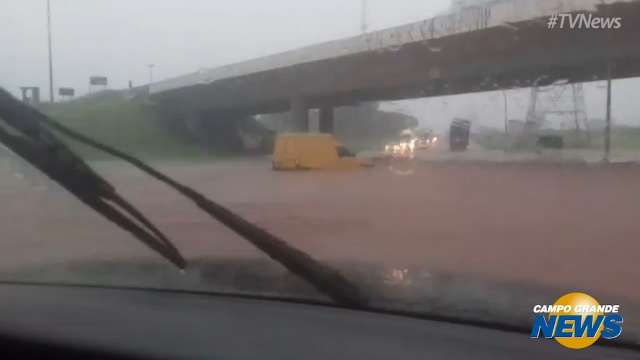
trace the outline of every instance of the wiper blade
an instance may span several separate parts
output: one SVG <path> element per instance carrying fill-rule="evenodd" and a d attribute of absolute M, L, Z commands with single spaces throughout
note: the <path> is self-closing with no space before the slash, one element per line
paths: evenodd
<path fill-rule="evenodd" d="M 191 200 L 202 210 L 244 238 L 293 273 L 307 281 L 319 291 L 338 303 L 347 307 L 362 308 L 366 306 L 367 300 L 358 287 L 349 281 L 334 269 L 316 260 L 304 252 L 292 246 L 276 236 L 241 217 L 230 210 L 206 197 L 195 190 L 178 182 L 134 157 L 111 147 L 107 146 L 62 125 L 34 109 L 19 102 L 20 106 L 30 109 L 29 115 L 42 124 L 74 140 L 97 149 L 128 162 L 142 171 L 173 188 L 187 198 Z M 13 102 L 18 101 L 10 97 Z"/>
<path fill-rule="evenodd" d="M 34 109 L 19 101 L 0 87 L 0 117 L 9 127 L 0 125 L 0 142 L 63 187 L 81 201 L 112 222 L 130 233 L 139 240 L 177 266 L 183 269 L 187 264 L 171 241 L 132 205 L 119 195 L 111 184 L 92 170 L 82 159 L 77 156 L 48 129 L 42 125 L 40 119 L 42 115 Z"/>

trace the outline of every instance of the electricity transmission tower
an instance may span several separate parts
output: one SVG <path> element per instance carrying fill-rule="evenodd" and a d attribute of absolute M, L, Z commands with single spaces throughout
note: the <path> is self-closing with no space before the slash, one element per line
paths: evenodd
<path fill-rule="evenodd" d="M 571 128 L 575 129 L 576 143 L 589 144 L 591 140 L 588 115 L 587 115 L 584 91 L 582 84 L 562 84 L 543 87 L 536 86 L 532 88 L 530 96 L 529 107 L 527 113 L 527 125 L 530 131 L 538 131 L 544 126 L 548 125 L 553 128 L 557 129 L 566 130 Z"/>

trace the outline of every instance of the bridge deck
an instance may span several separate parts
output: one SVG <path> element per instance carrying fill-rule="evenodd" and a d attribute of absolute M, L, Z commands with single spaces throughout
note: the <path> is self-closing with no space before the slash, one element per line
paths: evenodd
<path fill-rule="evenodd" d="M 486 7 L 471 7 L 457 13 L 351 38 L 311 46 L 275 55 L 200 72 L 152 84 L 150 91 L 157 98 L 190 108 L 255 112 L 287 111 L 291 97 L 306 96 L 312 107 L 347 104 L 358 101 L 409 98 L 488 90 L 506 87 L 529 86 L 536 82 L 565 78 L 569 81 L 588 81 L 603 78 L 607 60 L 612 59 L 619 61 L 614 77 L 639 76 L 638 65 L 640 51 L 636 45 L 640 15 L 640 1 L 608 1 L 612 6 L 596 6 L 601 0 L 499 0 Z M 591 11 L 599 15 L 623 16 L 624 28 L 614 31 L 594 31 L 548 30 L 546 24 L 548 16 L 555 12 Z"/>

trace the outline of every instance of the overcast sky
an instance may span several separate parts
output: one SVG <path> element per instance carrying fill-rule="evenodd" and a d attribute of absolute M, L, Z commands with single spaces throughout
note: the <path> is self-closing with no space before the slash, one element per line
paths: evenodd
<path fill-rule="evenodd" d="M 149 78 L 147 64 L 154 63 L 154 79 L 160 79 L 194 71 L 199 68 L 217 66 L 249 59 L 320 42 L 359 34 L 361 0 L 101 0 L 51 0 L 55 77 L 55 86 L 74 87 L 80 92 L 86 91 L 89 75 L 103 75 L 109 77 L 111 88 L 126 87 L 129 79 L 136 84 L 147 82 Z M 0 42 L 3 50 L 0 59 L 0 85 L 14 91 L 20 86 L 30 85 L 41 86 L 43 97 L 48 97 L 47 39 L 46 26 L 46 0 L 1 0 L 0 5 Z M 392 2 L 388 0 L 368 0 L 368 18 L 372 30 L 428 18 L 448 8 L 449 0 L 401 0 Z"/>
<path fill-rule="evenodd" d="M 311 44 L 360 34 L 361 0 L 70 0 L 51 0 L 52 12 L 53 51 L 56 87 L 74 87 L 79 95 L 88 91 L 88 78 L 92 75 L 103 75 L 109 78 L 109 88 L 125 88 L 130 80 L 136 85 L 149 82 L 148 64 L 155 64 L 153 77 L 157 80 L 191 72 L 204 67 L 213 67 L 271 54 Z M 17 94 L 19 86 L 41 86 L 42 99 L 48 99 L 47 35 L 46 30 L 46 0 L 0 0 L 0 85 Z M 394 103 L 386 106 L 414 114 L 427 126 L 441 129 L 455 116 L 471 118 L 487 125 L 499 127 L 503 114 L 503 96 L 499 93 L 494 93 Z M 368 21 L 371 31 L 432 17 L 449 9 L 450 0 L 368 0 Z M 615 84 L 614 115 L 622 122 L 640 125 L 638 105 L 629 94 L 638 92 L 637 81 Z M 587 86 L 587 106 L 591 117 L 604 117 L 604 92 L 594 86 Z M 510 118 L 522 118 L 527 109 L 527 92 L 510 92 Z"/>

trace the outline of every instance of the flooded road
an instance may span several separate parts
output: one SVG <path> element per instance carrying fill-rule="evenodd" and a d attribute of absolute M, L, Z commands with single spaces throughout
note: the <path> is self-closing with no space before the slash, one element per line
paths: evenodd
<path fill-rule="evenodd" d="M 627 166 L 601 167 L 511 164 L 456 164 L 417 162 L 411 175 L 401 176 L 384 166 L 354 172 L 272 172 L 267 158 L 259 160 L 222 161 L 211 163 L 160 163 L 156 166 L 300 248 L 321 259 L 374 261 L 400 267 L 412 265 L 426 266 L 440 272 L 457 273 L 517 282 L 524 281 L 640 298 L 639 290 L 629 288 L 640 275 L 635 263 L 639 250 L 640 168 Z M 154 255 L 130 236 L 96 215 L 55 186 L 34 188 L 17 178 L 4 176 L 0 190 L 3 231 L 0 255 L 3 268 L 45 261 L 62 262 L 68 259 L 121 258 Z M 93 164 L 126 196 L 166 232 L 188 258 L 238 256 L 259 256 L 257 250 L 167 188 L 124 164 L 104 162 Z"/>

